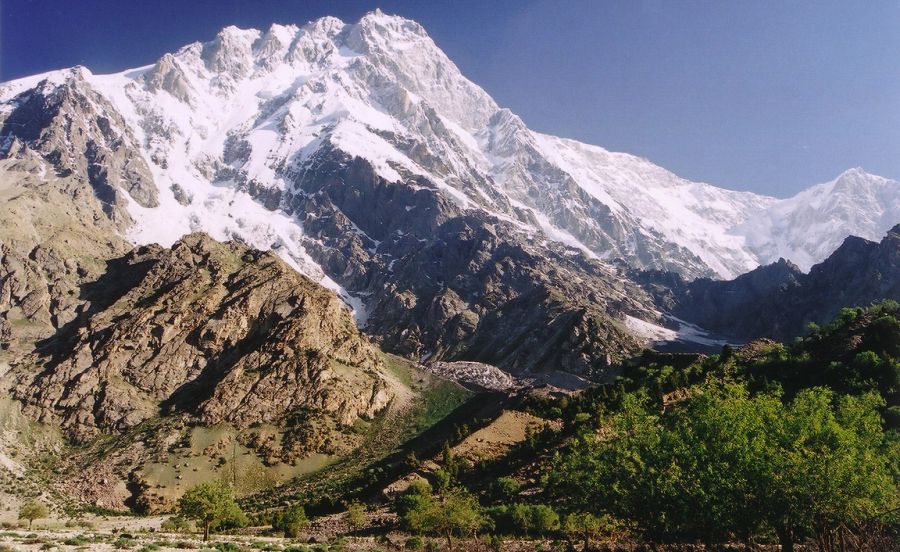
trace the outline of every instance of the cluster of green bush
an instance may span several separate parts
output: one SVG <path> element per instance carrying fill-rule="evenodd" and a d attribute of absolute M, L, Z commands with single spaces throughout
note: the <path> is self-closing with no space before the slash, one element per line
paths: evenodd
<path fill-rule="evenodd" d="M 556 460 L 548 474 L 548 485 L 573 507 L 626 520 L 638 532 L 652 541 L 681 541 L 697 539 L 710 543 L 775 535 L 786 551 L 798 540 L 807 537 L 829 542 L 841 531 L 867 532 L 866 523 L 895 524 L 900 495 L 898 483 L 900 444 L 894 434 L 884 432 L 879 411 L 884 401 L 876 394 L 838 396 L 826 388 L 805 389 L 787 403 L 775 392 L 753 395 L 740 383 L 710 383 L 694 390 L 691 398 L 663 414 L 646 394 L 626 395 L 621 411 L 611 416 L 601 432 L 585 432 Z"/>
<path fill-rule="evenodd" d="M 461 487 L 449 486 L 439 493 L 435 493 L 427 482 L 417 481 L 412 484 L 407 491 L 396 500 L 393 506 L 401 521 L 403 528 L 417 534 L 430 534 L 442 536 L 447 540 L 448 547 L 452 549 L 452 540 L 454 536 L 469 537 L 477 537 L 479 531 L 486 526 L 486 517 L 476 497 Z"/>
<path fill-rule="evenodd" d="M 394 500 L 394 508 L 400 519 L 402 528 L 417 535 L 443 536 L 446 540 L 448 547 L 452 548 L 453 537 L 477 538 L 481 533 L 491 549 L 499 550 L 504 537 L 535 538 L 564 538 L 570 541 L 580 540 L 588 550 L 592 539 L 617 536 L 621 524 L 609 515 L 596 515 L 586 512 L 572 512 L 563 517 L 550 505 L 519 502 L 511 505 L 482 506 L 476 496 L 457 484 L 450 486 L 439 492 L 426 482 L 421 480 L 411 484 L 407 491 Z M 518 483 L 507 477 L 497 480 L 497 487 L 518 491 Z M 407 548 L 420 549 L 425 541 L 414 537 L 407 542 Z"/>
<path fill-rule="evenodd" d="M 549 534 L 558 532 L 561 528 L 561 522 L 559 514 L 550 506 L 543 504 L 517 503 L 509 506 L 503 505 L 490 507 L 485 512 L 490 521 L 489 525 L 494 532 L 505 535 L 515 535 L 543 537 Z"/>
<path fill-rule="evenodd" d="M 281 533 L 286 537 L 291 538 L 296 538 L 307 524 L 308 520 L 304 508 L 300 504 L 296 504 L 272 514 L 271 523 L 273 529 Z"/>

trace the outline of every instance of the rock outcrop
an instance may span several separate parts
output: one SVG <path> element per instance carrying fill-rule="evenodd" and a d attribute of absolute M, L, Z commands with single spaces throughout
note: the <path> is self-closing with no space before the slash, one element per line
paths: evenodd
<path fill-rule="evenodd" d="M 804 334 L 809 323 L 821 324 L 830 321 L 843 307 L 864 306 L 883 299 L 900 300 L 900 223 L 878 243 L 852 236 L 846 238 L 840 247 L 823 262 L 813 266 L 808 274 L 804 274 L 795 266 L 784 260 L 759 268 L 730 281 L 715 281 L 703 278 L 688 283 L 676 275 L 659 273 L 635 273 L 635 278 L 644 281 L 646 287 L 656 298 L 658 302 L 677 316 L 722 335 L 741 340 L 765 337 L 785 341 Z"/>
<path fill-rule="evenodd" d="M 159 205 L 157 188 L 130 126 L 104 95 L 95 90 L 86 77 L 91 75 L 84 67 L 76 67 L 62 74 L 61 82 L 52 82 L 48 79 L 12 98 L 0 114 L 0 135 L 4 141 L 0 153 L 5 158 L 18 158 L 26 150 L 37 153 L 52 166 L 58 176 L 74 175 L 90 184 L 92 191 L 102 203 L 108 215 L 123 227 L 130 222 L 125 194 L 141 207 L 151 208 Z"/>
<path fill-rule="evenodd" d="M 27 351 L 36 339 L 48 337 L 72 319 L 79 304 L 79 286 L 102 275 L 105 260 L 123 254 L 131 247 L 120 235 L 134 222 L 127 208 L 130 201 L 142 207 L 158 206 L 157 188 L 131 129 L 112 104 L 87 81 L 88 70 L 78 67 L 50 77 L 12 97 L 0 111 L 0 238 L 0 341 L 4 347 Z"/>
<path fill-rule="evenodd" d="M 36 152 L 25 149 L 15 158 L 0 159 L 0 248 L 0 346 L 14 356 L 30 352 L 36 341 L 48 337 L 73 320 L 81 303 L 80 286 L 100 277 L 105 269 L 105 260 L 125 253 L 131 248 L 117 232 L 115 221 L 107 215 L 101 202 L 93 194 L 88 183 L 74 175 L 60 177 L 48 170 L 47 163 Z"/>
<path fill-rule="evenodd" d="M 286 207 L 301 220 L 308 239 L 304 244 L 311 257 L 344 288 L 367 299 L 368 315 L 365 329 L 388 351 L 407 356 L 449 360 L 468 360 L 489 363 L 518 375 L 559 369 L 590 377 L 599 376 L 609 364 L 640 349 L 641 342 L 615 321 L 624 315 L 653 316 L 652 298 L 638 286 L 629 281 L 622 270 L 586 257 L 583 251 L 552 242 L 531 243 L 514 223 L 479 211 L 462 209 L 440 192 L 437 185 L 424 178 L 394 183 L 381 178 L 366 160 L 332 151 L 313 160 L 304 172 L 296 175 L 296 191 L 285 194 Z"/>
<path fill-rule="evenodd" d="M 40 368 L 33 372 L 22 362 L 14 395 L 36 419 L 61 425 L 72 437 L 83 440 L 101 433 L 118 433 L 159 416 L 181 414 L 202 424 L 228 422 L 240 428 L 263 423 L 283 425 L 289 420 L 347 425 L 361 417 L 371 417 L 388 404 L 391 396 L 378 372 L 380 361 L 375 349 L 359 334 L 347 309 L 334 294 L 295 272 L 274 254 L 252 250 L 235 243 L 219 243 L 202 234 L 190 234 L 168 249 L 157 246 L 142 247 L 109 262 L 103 277 L 83 287 L 84 308 L 54 338 L 43 341 L 33 359 Z"/>

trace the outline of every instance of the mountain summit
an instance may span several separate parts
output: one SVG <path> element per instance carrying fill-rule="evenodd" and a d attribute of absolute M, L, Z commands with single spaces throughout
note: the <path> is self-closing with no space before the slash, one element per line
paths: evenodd
<path fill-rule="evenodd" d="M 134 242 L 171 244 L 186 232 L 202 229 L 221 239 L 237 236 L 261 248 L 279 246 L 290 263 L 320 280 L 329 272 L 310 257 L 304 242 L 310 238 L 296 223 L 296 204 L 305 178 L 327 151 L 365 159 L 386 181 L 402 183 L 425 179 L 461 210 L 476 209 L 516 225 L 530 239 L 562 242 L 600 259 L 621 259 L 633 266 L 673 270 L 688 276 L 731 277 L 784 256 L 805 269 L 826 257 L 850 233 L 875 240 L 900 218 L 900 184 L 855 169 L 786 201 L 687 181 L 641 158 L 533 132 L 515 114 L 498 106 L 485 91 L 464 77 L 417 22 L 375 11 L 351 25 L 329 16 L 301 26 L 274 25 L 266 31 L 226 27 L 211 42 L 191 44 L 147 67 L 99 77 L 82 68 L 7 82 L 2 95 L 7 110 L 39 83 L 38 92 L 79 80 L 112 103 L 137 138 L 159 189 L 160 206 L 135 205 L 130 211 L 136 222 L 128 234 Z M 861 184 L 869 191 L 849 192 Z"/>
<path fill-rule="evenodd" d="M 190 44 L 148 66 L 110 75 L 94 75 L 82 67 L 16 80 L 0 86 L 0 153 L 10 169 L 28 170 L 30 179 L 75 178 L 78 197 L 93 193 L 113 230 L 130 243 L 171 245 L 190 232 L 205 232 L 219 240 L 237 240 L 258 249 L 276 251 L 290 266 L 340 294 L 370 333 L 389 349 L 402 354 L 468 356 L 523 370 L 548 364 L 577 371 L 637 345 L 615 321 L 630 316 L 657 321 L 660 315 L 652 299 L 624 275 L 631 269 L 659 269 L 693 277 L 729 278 L 782 257 L 804 269 L 826 258 L 849 234 L 876 240 L 900 219 L 900 183 L 855 170 L 785 200 L 688 181 L 642 158 L 535 132 L 461 73 L 417 22 L 375 11 L 351 25 L 329 16 L 301 26 L 275 25 L 264 31 L 226 27 L 210 42 Z"/>

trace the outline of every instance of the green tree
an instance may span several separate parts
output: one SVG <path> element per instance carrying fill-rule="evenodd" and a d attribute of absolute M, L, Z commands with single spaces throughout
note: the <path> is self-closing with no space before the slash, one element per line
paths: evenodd
<path fill-rule="evenodd" d="M 477 531 L 484 525 L 486 521 L 482 510 L 474 496 L 460 489 L 453 489 L 442 495 L 436 496 L 431 493 L 430 488 L 418 486 L 409 490 L 398 501 L 396 507 L 404 527 L 416 533 L 437 534 L 446 538 L 448 548 L 452 549 L 454 535 L 466 536 L 477 535 Z"/>
<path fill-rule="evenodd" d="M 528 536 L 530 529 L 530 509 L 529 505 L 521 503 L 515 504 L 509 509 L 508 514 L 512 522 L 514 530 L 526 536 Z"/>
<path fill-rule="evenodd" d="M 514 505 L 509 509 L 508 514 L 515 529 L 526 536 L 530 534 L 541 535 L 560 529 L 560 520 L 559 516 L 551 507 L 541 504 L 524 504 L 520 503 Z"/>
<path fill-rule="evenodd" d="M 796 537 L 810 534 L 816 538 L 822 550 L 832 550 L 837 532 L 843 528 L 897 509 L 900 505 L 900 483 L 897 478 L 900 449 L 896 440 L 886 439 L 878 410 L 885 404 L 876 393 L 836 398 L 831 391 L 819 388 L 801 392 L 788 407 L 782 424 L 778 426 L 778 452 L 769 481 L 771 490 L 764 513 L 766 520 L 778 533 L 784 549 L 791 550 Z"/>
<path fill-rule="evenodd" d="M 410 451 L 406 457 L 404 461 L 407 468 L 414 471 L 419 469 L 422 463 L 417 457 L 414 451 Z"/>
<path fill-rule="evenodd" d="M 525 450 L 530 451 L 535 451 L 537 447 L 537 439 L 533 424 L 527 424 L 525 431 L 525 436 L 524 440 L 521 445 Z"/>
<path fill-rule="evenodd" d="M 728 361 L 734 357 L 734 351 L 730 344 L 725 344 L 722 349 L 720 355 L 720 361 Z"/>
<path fill-rule="evenodd" d="M 751 396 L 743 384 L 709 385 L 694 390 L 692 399 L 661 417 L 645 395 L 628 395 L 623 399 L 622 408 L 599 434 L 582 434 L 555 463 L 549 480 L 573 508 L 599 515 L 608 514 L 632 521 L 652 540 L 678 540 L 698 538 L 708 543 L 726 540 L 734 533 L 745 540 L 769 530 L 775 531 L 784 550 L 789 551 L 797 539 L 810 535 L 826 543 L 837 529 L 897 508 L 900 495 L 897 477 L 898 446 L 883 433 L 879 411 L 884 402 L 874 393 L 837 399 L 832 392 L 821 387 L 802 391 L 787 405 L 776 392 Z"/>
<path fill-rule="evenodd" d="M 454 533 L 464 536 L 477 536 L 477 531 L 486 523 L 482 510 L 474 496 L 462 490 L 455 490 L 446 494 L 439 503 L 437 523 L 435 527 L 435 532 L 442 534 L 447 538 L 448 548 L 452 548 L 452 537 Z"/>
<path fill-rule="evenodd" d="M 422 519 L 432 506 L 433 502 L 432 488 L 426 481 L 418 480 L 413 482 L 407 490 L 394 501 L 393 505 L 393 509 L 400 519 L 404 529 L 414 532 L 421 532 L 420 528 L 427 524 Z"/>
<path fill-rule="evenodd" d="M 529 529 L 539 536 L 543 536 L 550 532 L 560 530 L 560 517 L 551 507 L 543 504 L 538 504 L 530 506 L 529 519 Z"/>
<path fill-rule="evenodd" d="M 29 529 L 31 529 L 34 520 L 41 519 L 47 517 L 49 514 L 48 510 L 44 504 L 36 500 L 29 500 L 22 504 L 19 509 L 18 516 L 20 520 L 27 520 L 29 524 Z"/>
<path fill-rule="evenodd" d="M 179 501 L 179 513 L 186 518 L 195 520 L 202 524 L 204 529 L 204 541 L 208 540 L 211 524 L 233 519 L 239 519 L 243 517 L 243 513 L 235 501 L 232 488 L 227 484 L 217 480 L 199 484 L 186 491 Z"/>
<path fill-rule="evenodd" d="M 274 514 L 272 520 L 272 525 L 274 530 L 282 532 L 285 537 L 290 538 L 296 538 L 307 524 L 308 520 L 302 505 L 295 504 Z"/>
<path fill-rule="evenodd" d="M 436 469 L 432 476 L 434 488 L 438 493 L 442 493 L 449 489 L 452 483 L 452 477 L 450 473 L 443 469 Z"/>
<path fill-rule="evenodd" d="M 449 476 L 451 480 L 457 479 L 459 475 L 460 469 L 462 467 L 460 459 L 456 457 L 451 448 L 449 442 L 445 442 L 442 451 L 442 468 Z"/>
<path fill-rule="evenodd" d="M 521 486 L 519 482 L 513 477 L 500 477 L 491 486 L 492 493 L 495 499 L 500 500 L 508 500 L 514 497 L 520 492 Z"/>
<path fill-rule="evenodd" d="M 347 518 L 348 526 L 351 531 L 360 529 L 365 525 L 366 519 L 366 506 L 358 501 L 353 501 L 346 505 L 347 511 Z"/>

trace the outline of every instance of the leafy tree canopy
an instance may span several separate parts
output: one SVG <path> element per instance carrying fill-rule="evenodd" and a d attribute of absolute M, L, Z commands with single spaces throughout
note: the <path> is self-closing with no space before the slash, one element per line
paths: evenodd
<path fill-rule="evenodd" d="M 213 524 L 231 520 L 239 523 L 245 519 L 243 513 L 235 501 L 232 488 L 226 483 L 218 480 L 199 484 L 186 491 L 179 501 L 179 513 L 186 518 L 196 520 L 204 526 L 204 540 L 208 540 L 210 528 Z"/>
<path fill-rule="evenodd" d="M 897 509 L 900 492 L 897 476 L 900 453 L 897 442 L 883 431 L 879 411 L 884 402 L 876 393 L 839 397 L 825 387 L 803 390 L 787 405 L 777 392 L 753 395 L 740 383 L 710 384 L 692 390 L 692 398 L 663 415 L 645 393 L 624 396 L 621 409 L 600 432 L 583 434 L 568 452 L 557 459 L 550 473 L 550 484 L 576 508 L 597 514 L 609 514 L 633 521 L 649 537 L 656 540 L 701 539 L 708 542 L 724 541 L 735 535 L 745 538 L 762 531 L 774 531 L 786 547 L 802 535 L 823 535 L 843 524 L 851 524 Z"/>
<path fill-rule="evenodd" d="M 46 506 L 42 503 L 36 500 L 29 500 L 22 504 L 19 509 L 18 516 L 20 520 L 27 520 L 29 524 L 30 529 L 34 520 L 45 518 L 50 514 Z"/>

